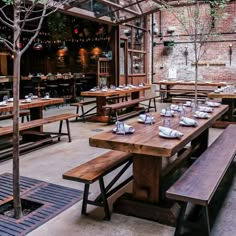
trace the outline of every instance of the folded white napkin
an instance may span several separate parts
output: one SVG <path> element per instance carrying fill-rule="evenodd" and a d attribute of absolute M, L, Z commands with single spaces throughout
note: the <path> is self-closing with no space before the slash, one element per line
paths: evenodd
<path fill-rule="evenodd" d="M 2 101 L 1 103 L 0 101 L 0 105 L 7 105 L 7 101 Z"/>
<path fill-rule="evenodd" d="M 177 138 L 181 138 L 184 134 L 176 130 L 171 129 L 171 128 L 160 126 L 159 125 L 159 129 L 160 133 L 158 134 L 163 134 L 164 136 L 172 138 L 176 137 Z"/>
<path fill-rule="evenodd" d="M 168 117 L 174 116 L 174 110 L 166 109 L 164 108 L 162 109 L 160 114 L 163 116 Z"/>
<path fill-rule="evenodd" d="M 217 107 L 221 105 L 220 103 L 216 102 L 215 102 L 210 101 L 206 102 L 206 105 L 213 107 Z"/>
<path fill-rule="evenodd" d="M 133 127 L 129 125 L 124 123 L 124 132 L 127 133 L 133 133 L 135 131 Z M 113 130 L 118 133 L 123 133 L 122 130 L 117 130 L 117 121 L 116 124 L 116 128 Z"/>
<path fill-rule="evenodd" d="M 213 112 L 213 108 L 212 107 L 200 106 L 199 106 L 198 110 L 202 112 Z"/>
<path fill-rule="evenodd" d="M 147 124 L 154 123 L 155 122 L 155 118 L 150 116 L 146 114 L 140 114 L 139 117 L 139 119 L 143 121 L 143 122 Z"/>
<path fill-rule="evenodd" d="M 218 88 L 214 90 L 215 93 L 219 93 L 223 91 L 223 90 L 224 89 Z"/>
<path fill-rule="evenodd" d="M 198 124 L 199 123 L 195 120 L 187 117 L 181 117 L 180 124 L 190 126 L 197 126 Z"/>
<path fill-rule="evenodd" d="M 185 107 L 183 106 L 178 105 L 174 104 L 171 104 L 170 109 L 171 107 L 171 110 L 177 111 L 181 111 L 185 109 Z"/>
<path fill-rule="evenodd" d="M 198 118 L 209 118 L 209 114 L 205 112 L 197 111 L 196 111 L 194 116 Z"/>

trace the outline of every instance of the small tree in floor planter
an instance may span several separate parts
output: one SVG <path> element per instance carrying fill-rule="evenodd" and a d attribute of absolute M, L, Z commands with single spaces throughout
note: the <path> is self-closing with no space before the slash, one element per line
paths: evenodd
<path fill-rule="evenodd" d="M 174 5 L 170 2 L 160 1 L 161 7 L 159 8 L 163 11 L 167 11 L 171 13 L 180 24 L 182 28 L 187 34 L 190 38 L 189 43 L 192 43 L 193 45 L 194 56 L 193 63 L 195 67 L 195 97 L 194 102 L 196 106 L 197 103 L 197 91 L 198 73 L 198 69 L 199 62 L 202 57 L 206 52 L 205 44 L 209 41 L 214 39 L 220 33 L 215 31 L 215 26 L 219 24 L 222 19 L 227 15 L 224 11 L 227 4 L 230 0 L 205 0 L 201 1 L 197 0 L 187 0 L 182 3 L 181 0 L 176 4 Z"/>
<path fill-rule="evenodd" d="M 18 219 L 22 216 L 21 202 L 20 195 L 19 172 L 20 174 L 19 161 L 19 97 L 20 71 L 21 58 L 22 54 L 26 51 L 38 35 L 43 23 L 43 20 L 49 15 L 58 10 L 58 8 L 63 6 L 69 0 L 60 0 L 56 1 L 44 0 L 34 0 L 30 1 L 20 0 L 2 0 L 0 7 L 0 19 L 1 23 L 5 25 L 9 30 L 8 32 L 12 32 L 12 34 L 4 35 L 1 34 L 0 39 L 0 43 L 5 45 L 6 48 L 12 52 L 14 58 L 13 61 L 13 95 L 14 99 L 13 118 L 13 188 L 14 210 L 15 218 Z M 26 34 L 30 36 L 28 43 L 21 48 L 20 40 Z"/>

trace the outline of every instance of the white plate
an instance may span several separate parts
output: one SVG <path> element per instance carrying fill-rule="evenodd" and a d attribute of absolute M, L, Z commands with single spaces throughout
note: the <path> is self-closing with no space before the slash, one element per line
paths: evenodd
<path fill-rule="evenodd" d="M 222 104 L 218 103 L 209 103 L 211 104 L 207 103 L 207 106 L 212 107 L 218 107 Z"/>
<path fill-rule="evenodd" d="M 204 117 L 200 117 L 196 115 L 194 115 L 195 118 L 202 119 L 208 119 L 209 117 L 210 116 Z"/>
<path fill-rule="evenodd" d="M 159 132 L 159 136 L 164 137 L 162 138 L 175 139 L 180 137 L 175 137 L 166 135 L 161 132 Z"/>
<path fill-rule="evenodd" d="M 150 121 L 146 122 L 144 120 L 140 119 L 138 119 L 138 122 L 147 124 L 151 124 L 151 121 L 149 122 Z M 155 119 L 153 119 L 152 123 L 155 123 Z"/>
<path fill-rule="evenodd" d="M 25 101 L 21 101 L 21 103 L 31 103 L 33 101 L 27 101 L 23 100 Z"/>
<path fill-rule="evenodd" d="M 4 107 L 8 105 L 9 104 L 0 104 L 0 107 Z"/>
<path fill-rule="evenodd" d="M 129 132 L 125 132 L 125 134 L 132 134 L 136 131 L 135 130 L 133 127 Z M 114 133 L 116 133 L 116 129 L 115 127 L 113 130 Z M 122 133 L 117 133 L 118 134 L 124 134 Z"/>
<path fill-rule="evenodd" d="M 192 107 L 192 104 L 185 104 L 187 103 L 183 104 L 183 106 L 190 107 Z"/>
<path fill-rule="evenodd" d="M 185 122 L 181 121 L 180 120 L 179 124 L 187 127 L 196 127 L 196 125 L 192 124 L 186 124 Z"/>
<path fill-rule="evenodd" d="M 51 98 L 42 98 L 42 100 L 51 100 Z"/>

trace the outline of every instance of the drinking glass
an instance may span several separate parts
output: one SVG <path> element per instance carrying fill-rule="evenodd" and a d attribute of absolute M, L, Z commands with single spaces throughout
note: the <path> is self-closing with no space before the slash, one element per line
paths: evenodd
<path fill-rule="evenodd" d="M 6 95 L 4 96 L 3 97 L 3 102 L 7 104 L 8 100 L 8 96 Z"/>
<path fill-rule="evenodd" d="M 32 101 L 33 97 L 33 93 L 29 93 L 28 98 L 30 98 Z"/>
<path fill-rule="evenodd" d="M 151 114 L 150 113 L 146 113 L 145 116 L 145 124 L 151 124 L 152 125 L 153 124 L 153 120 Z"/>
<path fill-rule="evenodd" d="M 125 129 L 124 122 L 120 121 L 117 121 L 116 124 L 117 128 L 116 126 L 116 133 L 119 134 L 125 134 Z"/>
<path fill-rule="evenodd" d="M 170 117 L 164 117 L 163 120 L 163 126 L 166 127 L 171 127 L 171 121 Z"/>
<path fill-rule="evenodd" d="M 45 94 L 45 98 L 49 98 L 50 96 L 49 92 L 46 92 Z"/>

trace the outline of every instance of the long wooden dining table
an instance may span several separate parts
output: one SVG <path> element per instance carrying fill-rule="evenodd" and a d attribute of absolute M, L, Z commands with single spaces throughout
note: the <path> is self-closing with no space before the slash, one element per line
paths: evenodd
<path fill-rule="evenodd" d="M 19 100 L 19 110 L 28 109 L 30 110 L 30 116 L 31 120 L 33 120 L 43 118 L 43 109 L 47 106 L 51 105 L 55 105 L 60 104 L 64 102 L 64 99 L 62 98 L 51 98 L 47 99 L 41 98 L 36 98 L 29 102 L 28 102 L 24 99 Z M 5 105 L 1 104 L 0 107 L 0 113 L 5 112 L 12 112 L 13 110 L 13 102 L 9 102 Z M 40 131 L 42 131 L 42 127 L 40 127 Z"/>
<path fill-rule="evenodd" d="M 112 126 L 110 131 L 104 132 L 96 135 L 89 138 L 90 145 L 94 147 L 117 150 L 127 152 L 133 154 L 133 190 L 131 194 L 124 194 L 117 200 L 114 206 L 115 211 L 128 215 L 136 216 L 142 218 L 153 220 L 173 226 L 175 224 L 178 207 L 175 203 L 164 207 L 166 199 L 160 195 L 165 182 L 173 173 L 176 168 L 185 157 L 190 156 L 198 157 L 208 146 L 208 137 L 209 129 L 215 121 L 223 115 L 228 109 L 228 105 L 222 105 L 214 109 L 213 113 L 210 113 L 210 118 L 206 119 L 198 119 L 198 127 L 185 127 L 180 125 L 178 116 L 171 118 L 171 128 L 178 130 L 184 134 L 181 139 L 172 139 L 160 137 L 158 127 L 163 125 L 163 117 L 158 113 L 152 113 L 156 120 L 155 125 L 149 125 L 136 122 L 130 123 L 135 129 L 134 134 L 119 135 L 112 132 Z M 168 159 L 177 154 L 175 161 L 169 163 L 165 169 L 162 169 L 162 163 L 164 158 Z"/>
<path fill-rule="evenodd" d="M 167 100 L 171 98 L 171 96 L 170 94 L 172 89 L 175 88 L 174 90 L 181 92 L 181 90 L 192 91 L 190 90 L 194 91 L 195 81 L 193 80 L 186 81 L 182 80 L 159 80 L 161 81 L 156 81 L 152 83 L 154 84 L 158 84 L 160 87 L 160 91 L 165 91 L 166 98 Z M 218 81 L 210 81 L 207 80 L 203 81 L 198 81 L 197 84 L 197 88 L 198 92 L 206 94 L 208 94 L 208 92 L 214 91 L 215 88 L 224 86 L 228 85 L 233 84 L 232 82 Z"/>
<path fill-rule="evenodd" d="M 96 107 L 97 111 L 95 116 L 91 117 L 90 120 L 102 122 L 108 122 L 108 117 L 106 114 L 104 108 L 102 107 L 106 105 L 106 98 L 109 97 L 119 95 L 119 96 L 129 94 L 131 94 L 131 99 L 135 99 L 140 97 L 140 93 L 145 91 L 146 90 L 150 90 L 152 86 L 148 85 L 144 85 L 146 86 L 138 86 L 127 88 L 129 89 L 123 88 L 113 89 L 109 89 L 106 91 L 99 90 L 97 91 L 87 91 L 81 92 L 81 96 L 88 97 L 95 97 L 96 99 Z"/>
<path fill-rule="evenodd" d="M 234 124 L 236 123 L 236 119 L 234 115 L 235 109 L 235 105 L 236 93 L 233 91 L 229 91 L 225 92 L 218 92 L 220 93 L 213 92 L 208 94 L 208 98 L 221 100 L 221 103 L 229 106 L 229 110 L 225 114 L 220 120 L 216 122 L 214 126 L 216 127 L 223 128 L 227 127 L 230 124 Z"/>

